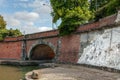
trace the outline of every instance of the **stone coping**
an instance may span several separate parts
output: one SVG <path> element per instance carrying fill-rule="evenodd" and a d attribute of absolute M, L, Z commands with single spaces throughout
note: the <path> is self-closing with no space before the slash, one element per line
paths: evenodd
<path fill-rule="evenodd" d="M 0 60 L 0 65 L 7 65 L 20 66 L 38 66 L 39 64 L 46 63 L 51 63 L 53 61 L 49 60 L 42 60 L 44 61 L 32 60 L 25 61 L 19 60 Z"/>

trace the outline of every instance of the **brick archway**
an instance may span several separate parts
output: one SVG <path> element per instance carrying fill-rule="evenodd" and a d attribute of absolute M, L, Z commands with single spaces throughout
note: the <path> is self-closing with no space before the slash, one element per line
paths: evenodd
<path fill-rule="evenodd" d="M 30 60 L 52 60 L 56 58 L 56 48 L 50 43 L 44 41 L 41 41 L 37 42 L 37 43 L 32 45 L 31 50 L 30 48 L 28 56 Z"/>

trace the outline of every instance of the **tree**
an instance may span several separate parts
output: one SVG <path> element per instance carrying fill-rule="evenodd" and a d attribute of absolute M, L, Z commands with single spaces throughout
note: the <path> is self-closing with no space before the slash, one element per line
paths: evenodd
<path fill-rule="evenodd" d="M 120 0 L 112 0 L 107 4 L 106 9 L 106 16 L 113 14 L 117 12 L 117 9 L 120 9 Z"/>
<path fill-rule="evenodd" d="M 60 33 L 60 35 L 64 35 L 69 34 L 75 31 L 77 27 L 81 24 L 83 24 L 87 22 L 91 19 L 93 18 L 92 10 L 91 12 L 89 9 L 89 4 L 88 0 L 50 0 L 53 10 L 53 15 L 54 13 L 53 19 L 53 23 L 56 23 L 58 19 L 61 19 L 62 21 L 60 25 L 59 27 L 58 25 L 58 29 Z"/>
<path fill-rule="evenodd" d="M 90 9 L 96 11 L 100 8 L 102 7 L 111 1 L 112 0 L 90 0 Z"/>
<path fill-rule="evenodd" d="M 1 15 L 0 16 L 0 29 L 5 29 L 6 25 L 6 23 Z"/>
<path fill-rule="evenodd" d="M 95 11 L 95 19 L 98 20 L 101 18 L 111 15 L 117 12 L 117 8 L 120 8 L 120 0 L 90 0 L 91 5 L 90 8 L 91 10 Z"/>
<path fill-rule="evenodd" d="M 0 29 L 0 40 L 3 40 L 8 34 L 8 30 L 6 29 Z"/>
<path fill-rule="evenodd" d="M 11 28 L 12 29 L 8 30 L 8 36 L 19 36 L 23 34 L 18 30 L 19 29 L 14 30 Z"/>
<path fill-rule="evenodd" d="M 0 14 L 0 40 L 2 40 L 7 36 L 19 36 L 23 34 L 17 29 L 15 30 L 9 29 L 11 30 L 6 29 L 6 20 L 5 22 L 3 18 Z"/>

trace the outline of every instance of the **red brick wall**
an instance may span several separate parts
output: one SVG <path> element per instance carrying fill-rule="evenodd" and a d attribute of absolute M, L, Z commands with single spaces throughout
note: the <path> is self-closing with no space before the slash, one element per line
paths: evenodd
<path fill-rule="evenodd" d="M 36 40 L 30 40 L 32 41 L 27 41 L 27 53 L 28 55 L 29 51 L 33 44 L 35 44 Z"/>
<path fill-rule="evenodd" d="M 59 49 L 60 52 L 60 56 L 59 54 L 58 60 L 61 62 L 67 62 L 76 63 L 78 59 L 78 55 L 80 46 L 80 36 L 75 34 L 76 35 L 65 36 L 61 38 L 61 42 L 59 46 L 60 48 L 59 47 L 60 51 Z M 60 38 L 58 37 L 52 37 L 54 38 L 50 38 L 42 39 L 43 41 L 48 42 L 54 45 L 54 47 L 56 47 L 57 49 L 58 41 Z M 29 51 L 32 45 L 37 43 L 39 41 L 37 40 L 31 40 L 27 41 L 27 51 Z"/>
<path fill-rule="evenodd" d="M 80 36 L 78 35 L 71 35 L 69 36 L 65 36 L 61 38 L 61 44 L 60 51 L 60 55 L 58 60 L 62 62 L 67 62 L 76 63 L 78 59 L 78 55 L 80 47 Z"/>
<path fill-rule="evenodd" d="M 61 42 L 59 45 L 59 50 L 58 50 L 60 54 L 58 57 L 58 60 L 62 62 L 67 62 L 76 63 L 78 59 L 78 56 L 80 48 L 80 35 L 77 34 L 73 34 L 68 36 L 64 36 L 61 38 L 58 37 L 60 36 L 56 36 L 60 33 L 56 30 L 51 30 L 53 31 L 39 32 L 41 33 L 30 34 L 26 35 L 27 39 L 27 54 L 33 44 L 35 44 L 39 39 L 40 41 L 40 38 L 44 41 L 48 42 L 52 44 L 57 48 L 58 46 L 58 41 L 60 38 Z M 0 58 L 16 59 L 20 59 L 21 55 L 22 51 L 21 53 L 22 47 L 22 42 L 23 36 L 18 36 L 20 37 L 5 38 L 3 42 L 2 40 L 0 43 Z M 100 20 L 100 21 L 84 25 L 79 27 L 76 31 L 77 32 L 79 32 L 79 34 L 82 32 L 86 31 L 90 31 L 94 29 L 99 29 L 105 27 L 109 25 L 111 25 L 115 24 L 116 15 L 112 15 L 112 16 L 107 17 Z"/>
<path fill-rule="evenodd" d="M 3 40 L 6 41 L 15 41 L 18 40 L 16 41 L 23 39 L 23 36 L 19 36 L 17 37 L 7 37 Z"/>
<path fill-rule="evenodd" d="M 97 22 L 90 23 L 85 25 L 80 26 L 76 31 L 77 32 L 82 32 L 94 30 L 103 28 L 108 27 L 115 24 L 116 14 L 109 16 L 101 19 Z"/>
<path fill-rule="evenodd" d="M 37 33 L 27 35 L 27 38 L 31 39 L 34 38 L 46 37 L 50 36 L 54 36 L 58 34 L 59 33 L 58 30 L 52 30 L 50 31 L 49 31 Z"/>
<path fill-rule="evenodd" d="M 7 59 L 18 59 L 19 61 L 21 54 L 21 49 L 22 51 L 21 47 L 21 45 L 22 47 L 21 42 L 3 42 L 1 43 L 0 41 L 0 58 Z"/>

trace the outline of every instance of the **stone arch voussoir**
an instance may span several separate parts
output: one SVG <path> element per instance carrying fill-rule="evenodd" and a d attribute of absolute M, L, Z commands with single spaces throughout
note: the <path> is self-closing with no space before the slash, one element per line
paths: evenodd
<path fill-rule="evenodd" d="M 57 51 L 55 46 L 51 43 L 46 41 L 40 40 L 35 43 L 33 44 L 32 45 L 29 50 L 28 55 L 29 60 L 31 60 L 31 57 L 33 48 L 37 46 L 38 45 L 47 45 L 48 46 L 54 51 L 55 55 L 54 60 L 56 57 L 56 52 L 57 54 L 56 50 Z"/>

